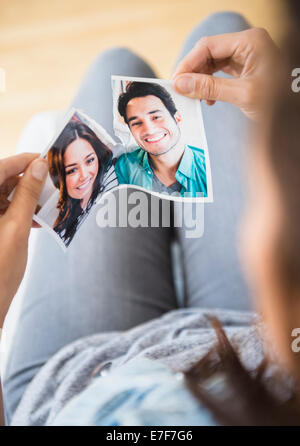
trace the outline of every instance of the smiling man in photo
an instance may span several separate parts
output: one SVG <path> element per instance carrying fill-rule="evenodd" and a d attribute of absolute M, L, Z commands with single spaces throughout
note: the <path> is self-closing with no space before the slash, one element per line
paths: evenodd
<path fill-rule="evenodd" d="M 182 139 L 180 124 L 182 118 L 177 109 L 171 96 L 165 88 L 158 84 L 145 82 L 129 82 L 125 92 L 120 95 L 118 103 L 118 111 L 128 126 L 139 148 L 129 153 L 124 154 L 119 157 L 115 166 L 117 176 L 120 184 L 134 184 L 156 192 L 171 194 L 176 192 L 183 196 L 189 196 L 196 197 L 200 193 L 207 197 L 206 167 L 204 150 L 187 144 Z"/>

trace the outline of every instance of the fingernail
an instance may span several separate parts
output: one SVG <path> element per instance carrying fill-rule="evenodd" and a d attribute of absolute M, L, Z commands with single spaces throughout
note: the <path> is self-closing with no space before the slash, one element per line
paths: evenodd
<path fill-rule="evenodd" d="M 182 76 L 175 82 L 177 89 L 184 94 L 189 94 L 193 93 L 195 86 L 195 82 L 192 76 Z"/>
<path fill-rule="evenodd" d="M 36 159 L 38 160 L 33 161 L 31 168 L 31 173 L 34 178 L 40 181 L 43 181 L 46 176 L 48 172 L 48 167 L 47 162 L 41 159 Z"/>

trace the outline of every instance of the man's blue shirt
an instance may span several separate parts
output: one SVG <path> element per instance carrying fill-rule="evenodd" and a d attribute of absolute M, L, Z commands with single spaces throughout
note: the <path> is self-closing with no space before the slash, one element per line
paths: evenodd
<path fill-rule="evenodd" d="M 180 195 L 187 197 L 199 197 L 199 192 L 203 197 L 207 197 L 207 189 L 206 166 L 204 151 L 205 150 L 188 145 L 185 145 L 185 149 L 176 173 L 176 179 L 181 186 Z M 133 184 L 147 189 L 152 190 L 153 178 L 153 171 L 150 165 L 147 152 L 140 147 L 132 152 L 123 154 L 116 160 L 115 168 L 119 184 Z"/>

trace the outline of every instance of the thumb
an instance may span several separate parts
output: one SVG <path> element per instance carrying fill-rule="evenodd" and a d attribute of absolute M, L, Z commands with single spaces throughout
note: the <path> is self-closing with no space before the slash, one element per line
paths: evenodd
<path fill-rule="evenodd" d="M 32 222 L 32 218 L 34 213 L 41 193 L 48 173 L 48 166 L 46 160 L 38 158 L 30 164 L 21 178 L 17 186 L 11 202 L 6 213 L 7 219 L 12 218 L 19 226 L 30 230 Z"/>
<path fill-rule="evenodd" d="M 184 74 L 176 77 L 173 82 L 174 89 L 179 93 L 192 98 L 203 99 L 207 101 L 214 101 L 218 100 L 230 103 L 236 105 L 241 105 L 244 89 L 244 85 L 241 79 L 235 79 L 221 78 L 213 76 L 212 75 L 191 73 L 192 74 Z"/>

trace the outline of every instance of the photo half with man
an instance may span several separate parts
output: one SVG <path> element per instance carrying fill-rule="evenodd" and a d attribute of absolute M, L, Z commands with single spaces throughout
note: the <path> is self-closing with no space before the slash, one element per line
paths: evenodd
<path fill-rule="evenodd" d="M 186 199 L 204 202 L 213 202 L 213 197 L 210 164 L 202 115 L 200 101 L 188 98 L 175 92 L 170 81 L 154 79 L 147 79 L 112 76 L 114 128 L 115 134 L 125 147 L 125 153 L 120 156 L 115 165 L 116 174 L 120 184 L 129 184 L 149 190 L 154 193 L 167 195 L 169 199 L 178 200 Z"/>
<path fill-rule="evenodd" d="M 200 101 L 189 99 L 174 92 L 169 81 L 117 77 L 112 76 L 114 139 L 101 125 L 79 110 L 71 109 L 64 115 L 57 132 L 40 155 L 48 161 L 49 173 L 36 210 L 34 218 L 38 224 L 54 235 L 57 241 L 65 251 L 97 203 L 103 203 L 109 192 L 118 189 L 136 188 L 139 194 L 155 195 L 167 201 L 212 202 L 212 185 L 209 159 L 201 110 Z M 136 201 L 143 201 L 143 197 L 136 197 Z M 131 215 L 141 214 L 139 209 Z M 132 226 L 137 228 L 137 223 L 133 221 Z M 116 215 L 116 210 L 112 209 L 112 215 Z"/>

